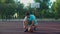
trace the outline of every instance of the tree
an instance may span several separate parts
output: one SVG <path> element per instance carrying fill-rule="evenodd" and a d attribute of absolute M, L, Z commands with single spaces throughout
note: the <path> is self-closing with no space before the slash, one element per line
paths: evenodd
<path fill-rule="evenodd" d="M 40 8 L 35 9 L 38 10 L 36 12 L 39 18 L 41 17 L 42 18 L 46 16 L 47 15 L 49 15 L 43 11 L 45 11 L 48 12 L 49 8 L 49 1 L 51 0 L 35 0 L 35 2 L 39 2 L 40 4 Z M 42 13 L 43 12 L 45 13 Z M 46 15 L 45 16 L 45 14 L 46 14 Z M 43 17 L 43 15 L 44 15 L 44 16 Z"/>
<path fill-rule="evenodd" d="M 52 6 L 52 10 L 53 10 L 55 14 L 55 18 L 60 18 L 60 7 L 59 9 L 60 5 L 60 0 L 56 0 L 56 1 Z"/>
<path fill-rule="evenodd" d="M 23 8 L 24 5 L 19 2 L 15 3 L 15 1 L 13 0 L 1 0 L 0 3 L 0 17 L 6 19 L 15 18 L 13 16 L 16 12 L 18 15 L 17 19 L 18 18 L 23 18 L 24 15 L 23 14 L 24 11 Z"/>

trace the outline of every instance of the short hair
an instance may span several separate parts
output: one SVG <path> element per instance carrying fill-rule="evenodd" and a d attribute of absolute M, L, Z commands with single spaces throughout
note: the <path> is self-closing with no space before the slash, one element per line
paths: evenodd
<path fill-rule="evenodd" d="M 31 14 L 28 12 L 27 11 L 26 16 Z"/>

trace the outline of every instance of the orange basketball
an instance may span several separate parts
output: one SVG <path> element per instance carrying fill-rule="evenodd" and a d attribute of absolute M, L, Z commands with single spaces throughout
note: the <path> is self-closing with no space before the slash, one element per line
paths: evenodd
<path fill-rule="evenodd" d="M 33 29 L 29 27 L 28 30 L 29 32 L 33 32 Z"/>

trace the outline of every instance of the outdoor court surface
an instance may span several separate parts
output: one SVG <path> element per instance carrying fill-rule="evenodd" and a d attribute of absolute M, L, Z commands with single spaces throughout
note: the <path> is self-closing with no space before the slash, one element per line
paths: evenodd
<path fill-rule="evenodd" d="M 23 22 L 21 21 L 0 21 L 0 34 L 60 34 L 60 21 L 37 21 L 39 22 L 38 29 L 38 30 L 32 33 L 28 32 L 24 32 L 23 26 Z"/>

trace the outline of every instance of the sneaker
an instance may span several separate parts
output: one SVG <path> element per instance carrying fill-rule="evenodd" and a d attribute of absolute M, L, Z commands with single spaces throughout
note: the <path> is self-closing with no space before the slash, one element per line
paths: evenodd
<path fill-rule="evenodd" d="M 34 28 L 34 31 L 37 31 L 37 28 Z"/>
<path fill-rule="evenodd" d="M 27 29 L 23 32 L 28 32 L 28 29 Z"/>

